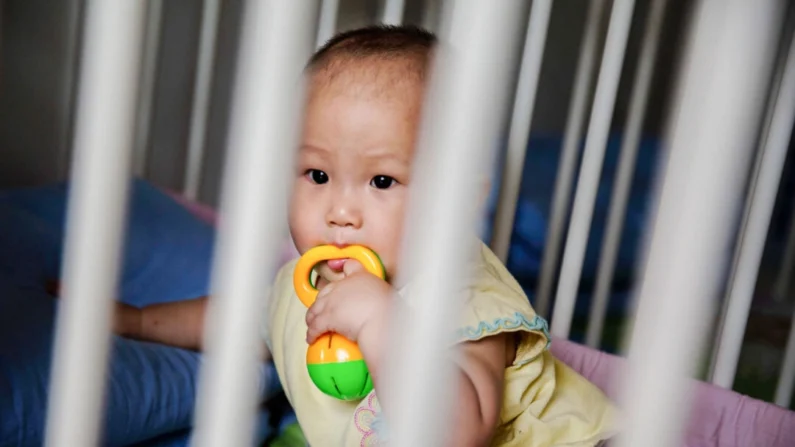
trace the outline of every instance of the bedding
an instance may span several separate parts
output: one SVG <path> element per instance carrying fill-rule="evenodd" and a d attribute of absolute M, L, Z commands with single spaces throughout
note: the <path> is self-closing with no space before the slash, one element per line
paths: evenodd
<path fill-rule="evenodd" d="M 795 445 L 795 413 L 780 407 L 702 382 L 691 380 L 689 384 L 692 390 L 691 401 L 685 428 L 683 447 L 703 447 L 707 446 L 724 447 L 790 447 Z M 553 354 L 595 384 L 614 400 L 619 398 L 621 382 L 617 378 L 627 367 L 625 359 L 591 349 L 564 339 L 552 339 L 551 348 Z"/>
<path fill-rule="evenodd" d="M 552 198 L 563 138 L 560 134 L 533 134 L 528 144 L 507 265 L 533 302 L 535 296 L 551 211 Z M 662 139 L 647 135 L 641 139 L 618 254 L 608 315 L 617 319 L 625 318 L 636 265 L 639 259 L 643 235 L 647 228 L 646 222 L 653 193 L 652 188 L 660 162 Z M 582 273 L 580 291 L 575 310 L 575 318 L 587 317 L 591 302 L 615 177 L 617 170 L 623 134 L 617 133 L 610 135 L 607 143 L 604 162 L 597 193 Z M 795 203 L 789 193 L 795 186 L 795 158 L 790 157 L 784 167 L 785 171 L 777 198 L 774 217 L 770 225 L 762 268 L 770 270 L 769 275 L 775 275 L 781 261 Z M 487 205 L 482 234 L 485 240 L 489 240 L 492 231 L 491 223 L 496 211 L 501 176 L 499 171 L 503 159 L 498 159 L 494 170 L 491 193 Z M 790 149 L 795 148 L 795 138 L 790 143 Z M 726 255 L 729 260 L 733 254 L 729 250 Z M 575 193 L 573 189 L 571 201 Z"/>
<path fill-rule="evenodd" d="M 535 298 L 536 284 L 539 276 L 551 212 L 552 198 L 562 144 L 562 136 L 554 134 L 534 134 L 528 143 L 507 266 L 525 290 L 532 302 Z M 644 227 L 659 150 L 659 140 L 647 137 L 641 140 L 616 265 L 614 285 L 615 292 L 608 312 L 623 315 L 627 304 L 629 285 L 633 276 Z M 608 140 L 582 272 L 581 292 L 575 311 L 578 316 L 587 315 L 596 275 L 612 190 L 613 180 L 617 170 L 622 134 L 613 134 Z M 502 165 L 502 159 L 497 159 L 482 233 L 484 240 L 489 240 L 492 230 L 491 223 L 496 212 L 501 176 L 499 170 Z M 572 188 L 571 202 L 575 192 Z"/>
<path fill-rule="evenodd" d="M 0 192 L 0 345 L 0 446 L 39 446 L 43 440 L 53 329 L 59 302 L 46 292 L 46 280 L 58 278 L 68 185 L 58 184 L 43 187 Z M 103 445 L 142 445 L 173 446 L 186 445 L 192 424 L 197 376 L 202 357 L 198 353 L 161 345 L 113 337 L 103 429 Z M 119 295 L 121 301 L 137 306 L 207 295 L 214 239 L 213 227 L 160 190 L 143 181 L 134 180 L 132 186 Z M 259 392 L 263 400 L 280 390 L 277 376 L 270 365 L 262 365 Z M 263 412 L 257 438 L 262 439 L 268 434 L 267 414 Z"/>

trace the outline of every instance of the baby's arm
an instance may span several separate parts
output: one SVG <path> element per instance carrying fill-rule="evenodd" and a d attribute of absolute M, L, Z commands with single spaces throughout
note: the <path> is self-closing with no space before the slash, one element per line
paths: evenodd
<path fill-rule="evenodd" d="M 115 332 L 121 335 L 130 338 L 173 346 L 191 350 L 199 351 L 203 349 L 205 319 L 208 297 L 202 297 L 192 299 L 146 306 L 140 309 L 119 303 L 116 310 Z M 263 360 L 268 360 L 270 356 L 264 341 L 261 345 Z"/>
<path fill-rule="evenodd" d="M 123 305 L 117 306 L 115 327 L 117 333 L 125 337 L 169 345 L 192 350 L 202 350 L 204 321 L 207 303 L 207 296 L 194 299 L 151 305 L 139 309 L 131 306 Z"/>
<path fill-rule="evenodd" d="M 475 446 L 488 445 L 499 422 L 502 404 L 505 369 L 513 360 L 515 350 L 512 342 L 514 338 L 507 334 L 500 334 L 477 341 L 461 343 L 461 354 L 456 361 L 458 380 L 457 391 L 458 401 L 455 405 L 455 418 L 452 422 L 455 429 L 451 430 L 447 445 L 462 446 L 470 445 Z"/>
<path fill-rule="evenodd" d="M 444 444 L 450 446 L 481 446 L 488 445 L 499 422 L 503 393 L 505 368 L 512 363 L 515 355 L 514 338 L 509 334 L 500 334 L 476 341 L 459 344 L 460 351 L 455 360 L 455 369 L 457 388 L 454 392 L 455 399 L 452 406 L 454 413 L 452 424 L 455 429 L 449 431 Z M 370 358 L 380 357 L 372 351 L 382 352 L 383 346 L 380 350 L 371 345 L 370 338 L 364 330 L 360 344 L 377 389 L 379 382 L 379 361 L 369 362 Z M 382 402 L 387 409 L 389 402 Z M 373 337 L 379 338 L 383 341 L 383 335 Z"/>
<path fill-rule="evenodd" d="M 209 297 L 201 297 L 193 299 L 151 305 L 139 309 L 122 303 L 117 304 L 114 327 L 115 332 L 125 337 L 173 346 L 196 351 L 203 350 L 205 317 Z M 270 360 L 270 354 L 264 342 L 260 346 L 262 360 Z"/>
<path fill-rule="evenodd" d="M 113 324 L 113 332 L 123 337 L 168 345 L 191 350 L 199 351 L 203 349 L 204 326 L 208 297 L 204 296 L 197 298 L 151 305 L 141 308 L 134 307 L 117 301 L 114 305 Z M 61 291 L 60 283 L 56 281 L 49 281 L 47 285 L 48 291 L 54 296 L 59 296 Z M 263 343 L 263 358 L 268 359 L 270 355 Z"/>

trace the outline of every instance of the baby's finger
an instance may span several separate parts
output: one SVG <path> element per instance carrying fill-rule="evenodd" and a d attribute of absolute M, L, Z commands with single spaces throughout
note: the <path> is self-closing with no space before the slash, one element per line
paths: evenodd
<path fill-rule="evenodd" d="M 330 331 L 328 323 L 328 319 L 323 317 L 322 315 L 318 315 L 312 320 L 311 324 L 308 324 L 307 331 L 306 341 L 310 344 L 315 342 L 320 336 Z"/>
<path fill-rule="evenodd" d="M 313 323 L 317 315 L 317 314 L 311 311 L 307 311 L 306 315 L 305 316 L 305 322 L 307 326 L 308 327 L 312 326 Z"/>
<path fill-rule="evenodd" d="M 316 300 L 318 300 L 324 298 L 330 294 L 334 289 L 336 283 L 332 282 L 331 282 L 322 287 L 318 293 Z"/>
<path fill-rule="evenodd" d="M 354 274 L 360 272 L 364 272 L 365 270 L 364 266 L 360 262 L 356 260 L 351 258 L 346 261 L 343 267 L 343 271 L 346 277 Z"/>
<path fill-rule="evenodd" d="M 312 344 L 319 338 L 321 334 L 309 327 L 307 330 L 306 337 L 306 343 L 311 345 Z"/>
<path fill-rule="evenodd" d="M 326 300 L 316 300 L 314 304 L 308 309 L 306 313 L 306 317 L 307 325 L 311 325 L 311 320 L 315 319 L 317 316 L 323 313 L 326 307 Z"/>
<path fill-rule="evenodd" d="M 316 270 L 319 279 L 318 286 L 322 284 L 332 283 L 341 280 L 345 276 L 343 272 L 333 270 L 329 268 L 327 264 L 321 264 Z"/>

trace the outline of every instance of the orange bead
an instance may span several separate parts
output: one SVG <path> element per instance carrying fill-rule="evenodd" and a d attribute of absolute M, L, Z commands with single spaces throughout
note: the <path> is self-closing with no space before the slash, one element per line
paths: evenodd
<path fill-rule="evenodd" d="M 363 357 L 357 345 L 341 335 L 333 333 L 329 333 L 323 335 L 314 342 L 307 350 L 307 364 L 313 364 L 336 363 L 357 360 L 361 360 Z"/>

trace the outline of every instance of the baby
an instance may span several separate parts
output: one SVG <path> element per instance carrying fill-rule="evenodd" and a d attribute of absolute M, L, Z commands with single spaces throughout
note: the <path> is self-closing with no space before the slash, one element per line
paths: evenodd
<path fill-rule="evenodd" d="M 321 244 L 368 246 L 378 253 L 388 274 L 386 281 L 368 273 L 354 260 L 329 260 L 316 266 L 318 301 L 307 310 L 295 296 L 292 280 L 295 260 L 282 268 L 275 279 L 262 332 L 287 396 L 310 445 L 373 445 L 388 442 L 377 396 L 382 377 L 390 300 L 401 298 L 390 279 L 396 278 L 409 188 L 412 181 L 412 163 L 427 75 L 436 39 L 432 34 L 410 27 L 370 27 L 337 35 L 314 55 L 306 68 L 307 86 L 306 114 L 297 158 L 289 218 L 290 233 L 300 254 Z M 483 243 L 462 279 L 460 294 L 463 306 L 456 333 L 461 355 L 456 358 L 457 399 L 447 445 L 595 446 L 614 433 L 614 409 L 605 396 L 593 385 L 550 355 L 547 323 L 535 313 L 518 283 Z M 327 332 L 336 332 L 359 344 L 373 379 L 374 391 L 360 402 L 339 401 L 324 394 L 313 385 L 306 371 L 306 346 Z M 120 305 L 115 326 L 120 334 L 190 348 L 200 348 L 206 298 L 199 299 L 138 309 Z"/>

